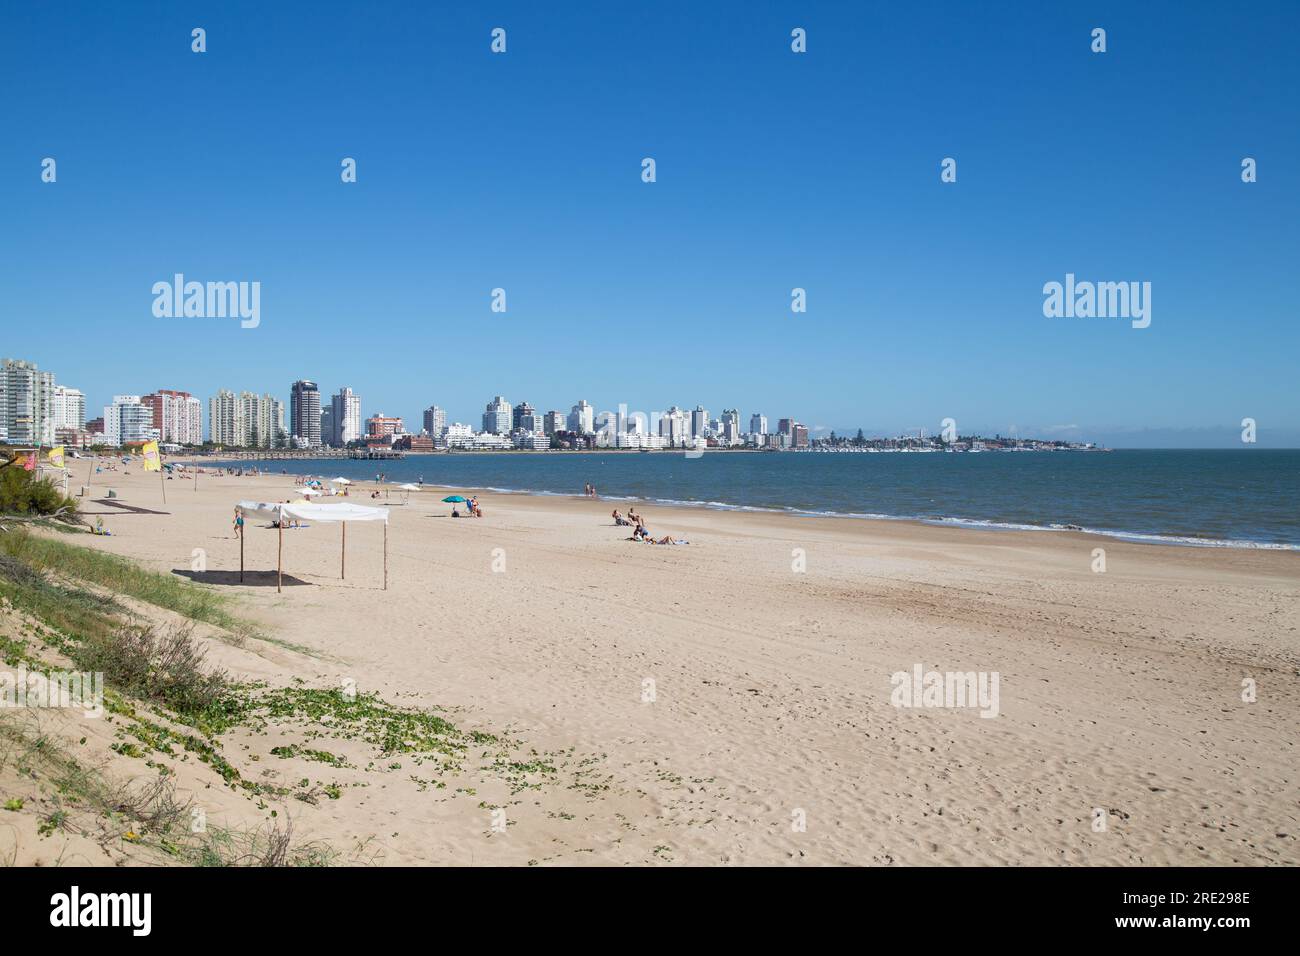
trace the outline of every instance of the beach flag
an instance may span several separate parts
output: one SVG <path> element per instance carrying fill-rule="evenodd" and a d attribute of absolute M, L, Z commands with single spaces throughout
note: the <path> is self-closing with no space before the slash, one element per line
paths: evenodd
<path fill-rule="evenodd" d="M 144 463 L 143 467 L 145 471 L 160 471 L 161 465 L 157 441 L 151 440 L 143 444 L 141 451 Z"/>
<path fill-rule="evenodd" d="M 53 446 L 48 453 L 48 461 L 51 466 L 62 469 L 65 468 L 64 457 L 64 446 Z"/>

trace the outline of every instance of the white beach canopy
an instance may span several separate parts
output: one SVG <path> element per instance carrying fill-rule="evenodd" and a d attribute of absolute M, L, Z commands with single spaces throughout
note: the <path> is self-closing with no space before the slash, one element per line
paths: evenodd
<path fill-rule="evenodd" d="M 384 589 L 387 590 L 387 528 L 389 517 L 389 509 L 353 504 L 282 503 L 272 502 L 240 501 L 236 509 L 245 517 L 262 518 L 276 522 L 279 530 L 279 541 L 277 563 L 277 590 L 282 592 L 283 562 L 283 531 L 286 520 L 293 520 L 313 522 L 335 522 L 341 525 L 341 578 L 345 577 L 346 523 L 357 521 L 381 521 L 384 525 Z M 241 535 L 241 582 L 243 578 L 243 535 Z"/>
<path fill-rule="evenodd" d="M 348 485 L 352 483 L 350 480 L 344 477 L 337 477 L 330 480 L 332 484 L 337 484 Z"/>
<path fill-rule="evenodd" d="M 411 483 L 405 483 L 399 486 L 402 489 L 410 491 L 417 491 L 421 490 L 419 486 Z"/>

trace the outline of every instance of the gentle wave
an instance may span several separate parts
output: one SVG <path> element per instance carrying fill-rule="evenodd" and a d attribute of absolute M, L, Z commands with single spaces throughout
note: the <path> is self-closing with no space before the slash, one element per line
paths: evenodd
<path fill-rule="evenodd" d="M 297 473 L 327 471 L 367 482 L 381 469 L 391 483 L 417 479 L 437 488 L 479 488 L 494 494 L 576 498 L 583 483 L 596 476 L 607 503 L 636 502 L 747 513 L 923 523 L 993 531 L 1068 531 L 1140 543 L 1192 547 L 1300 551 L 1300 524 L 1293 507 L 1300 494 L 1300 451 L 1247 452 L 1135 451 L 1100 455 L 979 455 L 960 470 L 934 466 L 915 455 L 708 455 L 684 465 L 680 456 L 442 455 L 376 463 L 319 459 L 263 460 L 260 467 Z"/>
<path fill-rule="evenodd" d="M 627 495 L 601 494 L 599 500 L 615 502 L 644 502 L 670 507 L 692 507 L 714 510 L 747 513 L 761 513 L 801 517 L 913 522 L 942 526 L 955 526 L 977 530 L 1049 532 L 1070 532 L 1095 535 L 1142 543 L 1177 546 L 1290 551 L 1300 551 L 1300 546 L 1280 543 L 1212 539 L 1187 536 L 1165 535 L 1057 524 L 1039 524 L 1006 522 L 951 516 L 900 515 L 803 509 L 790 507 L 776 508 L 720 502 Z M 536 489 L 485 486 L 481 490 L 499 494 L 528 495 L 573 498 L 583 496 L 570 493 Z"/>

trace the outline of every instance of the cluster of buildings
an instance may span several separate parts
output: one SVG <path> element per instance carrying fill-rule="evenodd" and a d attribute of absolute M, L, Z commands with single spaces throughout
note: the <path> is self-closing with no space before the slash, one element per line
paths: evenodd
<path fill-rule="evenodd" d="M 78 389 L 56 384 L 53 372 L 40 370 L 35 363 L 7 358 L 0 361 L 0 442 L 17 445 L 52 445 L 60 443 L 78 444 L 80 434 L 86 430 L 86 407 L 84 394 Z"/>
<path fill-rule="evenodd" d="M 222 389 L 208 401 L 209 413 L 208 440 L 216 445 L 245 448 L 278 448 L 287 446 L 283 401 L 269 394 L 259 395 L 245 390 L 236 395 L 233 391 Z"/>
<path fill-rule="evenodd" d="M 5 359 L 0 367 L 0 443 L 84 446 L 126 446 L 156 439 L 166 448 L 210 444 L 231 448 L 352 448 L 416 451 L 451 449 L 626 449 L 649 450 L 721 448 L 799 449 L 809 447 L 808 429 L 792 419 L 780 419 L 776 430 L 769 430 L 767 416 L 751 414 L 748 429 L 743 428 L 739 411 L 732 408 L 713 418 L 702 405 L 688 411 L 675 406 L 661 412 L 598 411 L 584 399 L 568 410 L 541 411 L 526 401 L 513 404 L 499 394 L 486 405 L 478 427 L 448 420 L 447 412 L 436 404 L 424 410 L 421 430 L 409 432 L 402 418 L 377 412 L 363 420 L 360 397 L 348 386 L 324 400 L 317 382 L 303 379 L 291 383 L 288 403 L 270 394 L 222 389 L 207 400 L 207 430 L 204 434 L 203 401 L 186 391 L 160 388 L 149 394 L 116 394 L 98 418 L 87 421 L 85 395 L 77 389 L 55 384 L 54 375 L 27 361 Z"/>
<path fill-rule="evenodd" d="M 958 453 L 1052 451 L 1101 451 L 1106 449 L 1094 442 L 1030 439 L 997 435 L 991 437 L 975 435 L 965 436 L 927 436 L 922 428 L 914 435 L 868 438 L 860 428 L 855 437 L 839 435 L 832 431 L 828 437 L 813 439 L 810 450 L 817 452 L 935 452 Z"/>
<path fill-rule="evenodd" d="M 561 410 L 540 411 L 526 401 L 514 404 L 498 394 L 485 407 L 479 429 L 460 422 L 447 423 L 445 410 L 434 405 L 425 411 L 422 435 L 436 448 L 489 449 L 588 449 L 605 448 L 649 450 L 721 448 L 807 448 L 809 443 L 807 428 L 792 419 L 780 419 L 776 431 L 769 431 L 767 417 L 760 414 L 751 415 L 748 430 L 744 429 L 739 410 L 726 408 L 716 419 L 700 404 L 690 412 L 674 406 L 663 412 L 630 412 L 622 405 L 615 411 L 598 412 L 587 400 L 581 400 L 566 413 Z"/>
<path fill-rule="evenodd" d="M 188 392 L 169 389 L 159 389 L 148 395 L 133 394 L 115 395 L 109 404 L 104 406 L 102 416 L 85 423 L 83 434 L 65 436 L 60 443 L 77 446 L 127 446 L 155 440 L 170 447 L 202 444 L 202 402 Z"/>
<path fill-rule="evenodd" d="M 56 383 L 54 373 L 42 370 L 34 363 L 22 360 L 5 359 L 0 362 L 0 442 L 16 445 L 62 445 L 81 447 L 99 444 L 119 446 L 158 440 L 178 445 L 195 445 L 203 442 L 201 401 L 189 393 L 170 389 L 159 389 L 150 394 L 116 395 L 103 409 L 103 415 L 88 421 L 86 399 L 81 390 Z"/>

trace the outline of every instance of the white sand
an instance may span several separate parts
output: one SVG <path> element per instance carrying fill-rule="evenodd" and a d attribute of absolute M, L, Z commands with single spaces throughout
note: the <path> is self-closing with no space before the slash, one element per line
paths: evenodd
<path fill-rule="evenodd" d="M 380 525 L 349 527 L 346 581 L 339 581 L 339 528 L 329 524 L 284 533 L 286 571 L 299 582 L 277 594 L 271 574 L 245 585 L 220 582 L 275 638 L 311 649 L 315 657 L 255 641 L 242 650 L 214 642 L 213 659 L 239 676 L 333 687 L 343 677 L 396 702 L 448 706 L 460 726 L 510 732 L 540 751 L 574 751 L 566 774 L 582 760 L 610 786 L 596 796 L 558 784 L 507 796 L 507 832 L 492 833 L 484 796 L 420 789 L 409 766 L 382 776 L 339 770 L 338 780 L 368 783 L 320 806 L 292 806 L 297 832 L 386 863 L 989 864 L 1300 863 L 1295 730 L 1300 724 L 1297 640 L 1300 554 L 1146 546 L 1072 533 L 989 532 L 902 523 L 646 508 L 651 532 L 691 539 L 688 547 L 639 546 L 610 522 L 611 502 L 482 494 L 485 519 L 454 520 L 431 488 L 392 510 L 388 591 L 382 590 Z M 113 486 L 127 503 L 168 514 L 117 514 L 90 501 L 114 536 L 79 539 L 167 571 L 190 569 L 193 549 L 204 550 L 209 575 L 239 569 L 230 513 L 239 498 L 293 498 L 291 476 L 168 481 L 164 507 L 157 475 L 97 476 L 92 497 Z M 899 709 L 891 705 L 890 675 L 919 663 L 927 670 L 998 672 L 999 716 L 985 720 L 972 708 Z M 278 535 L 252 522 L 246 539 L 248 568 L 274 571 Z M 251 777 L 275 739 L 233 735 L 226 754 Z M 223 812 L 265 818 L 247 799 L 224 799 Z M 1105 548 L 1107 572 L 1094 574 L 1092 551 Z M 1245 678 L 1257 681 L 1258 701 L 1241 700 Z M 1093 831 L 1094 807 L 1108 811 L 1105 832 Z M 373 503 L 356 484 L 348 502 Z M 791 570 L 800 548 L 807 571 Z"/>

